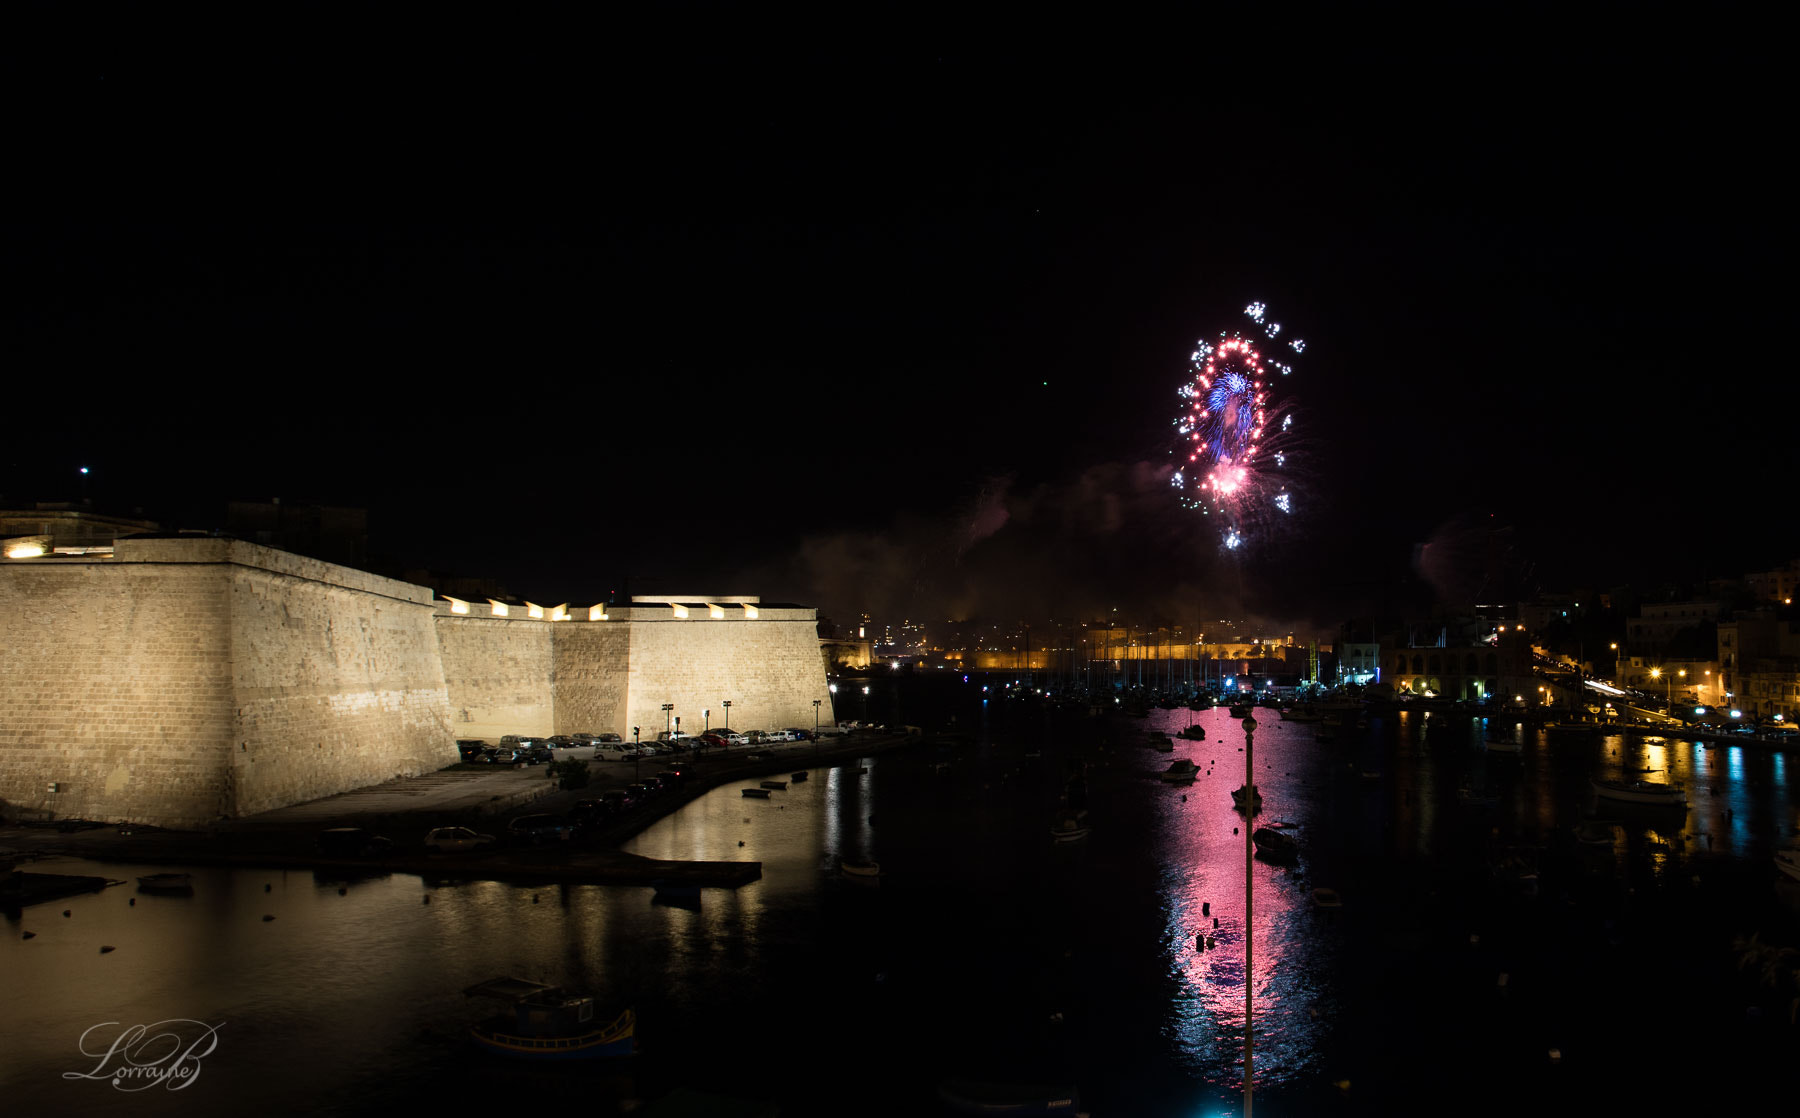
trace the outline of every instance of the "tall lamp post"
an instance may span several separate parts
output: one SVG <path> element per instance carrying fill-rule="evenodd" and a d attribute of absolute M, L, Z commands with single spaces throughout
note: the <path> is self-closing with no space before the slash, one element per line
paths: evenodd
<path fill-rule="evenodd" d="M 822 704 L 822 700 L 816 699 L 812 701 L 815 711 L 815 731 L 814 735 L 815 749 L 815 759 L 819 754 L 820 745 L 819 738 L 819 726 L 820 708 Z"/>
<path fill-rule="evenodd" d="M 1664 677 L 1666 686 L 1666 698 L 1665 713 L 1672 716 L 1672 677 L 1665 677 L 1663 670 L 1659 667 L 1650 669 L 1650 674 L 1653 680 Z"/>
<path fill-rule="evenodd" d="M 729 712 L 732 705 L 732 700 L 724 700 L 721 702 L 725 712 L 724 719 L 724 729 L 729 734 Z"/>
<path fill-rule="evenodd" d="M 1253 735 L 1257 725 L 1253 717 L 1247 716 L 1241 721 L 1245 737 L 1246 772 L 1245 781 L 1245 925 L 1244 929 L 1246 993 L 1244 1106 L 1244 1118 L 1251 1118 L 1253 1095 L 1253 1004 L 1254 974 L 1252 962 L 1253 932 L 1253 886 L 1254 844 L 1252 823 L 1256 809 L 1256 790 L 1253 765 Z"/>

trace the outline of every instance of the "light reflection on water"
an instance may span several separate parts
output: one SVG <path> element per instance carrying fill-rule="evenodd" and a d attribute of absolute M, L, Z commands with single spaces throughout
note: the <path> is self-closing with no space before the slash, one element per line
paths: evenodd
<path fill-rule="evenodd" d="M 858 1060 L 899 1099 L 945 1074 L 1030 1069 L 1079 1077 L 1098 1114 L 1232 1113 L 1244 1056 L 1244 825 L 1228 794 L 1244 780 L 1241 727 L 1224 712 L 1172 711 L 1104 726 L 1116 747 L 1095 776 L 1090 840 L 1052 844 L 1045 828 L 1061 775 L 1054 750 L 1035 767 L 1016 750 L 984 747 L 941 758 L 929 749 L 872 758 L 867 774 L 826 768 L 762 801 L 725 786 L 648 828 L 628 849 L 654 857 L 762 861 L 763 878 L 738 889 L 707 889 L 696 907 L 654 904 L 647 888 L 428 883 L 402 874 L 341 884 L 307 874 L 198 869 L 194 898 L 134 896 L 122 888 L 27 909 L 0 943 L 0 1014 L 8 1031 L 0 1088 L 21 1113 L 53 1106 L 72 1113 L 193 1114 L 197 1098 L 263 1099 L 268 1112 L 367 1113 L 395 1101 L 483 1099 L 522 1089 L 519 1080 L 469 1060 L 454 1039 L 472 1015 L 460 989 L 499 974 L 586 985 L 637 1005 L 653 1050 L 640 1073 L 663 1086 L 712 1071 L 711 1089 L 803 1090 L 806 1080 L 765 1075 L 801 1043 L 822 1059 Z M 1297 868 L 1253 862 L 1256 1079 L 1273 1108 L 1349 1066 L 1373 1074 L 1355 1035 L 1381 1009 L 1366 971 L 1442 946 L 1446 927 L 1463 942 L 1480 917 L 1467 895 L 1413 896 L 1409 878 L 1438 862 L 1483 877 L 1490 845 L 1554 847 L 1584 818 L 1604 820 L 1614 841 L 1585 857 L 1596 886 L 1686 888 L 1703 854 L 1753 861 L 1796 820 L 1784 757 L 1738 746 L 1620 737 L 1554 741 L 1520 726 L 1522 753 L 1486 752 L 1478 723 L 1399 712 L 1326 744 L 1313 728 L 1260 710 L 1255 756 L 1265 803 L 1257 822 L 1292 821 L 1303 851 Z M 192 1092 L 119 1096 L 97 1083 L 65 1084 L 81 1029 L 101 1021 L 153 1021 L 167 1016 L 225 1022 L 219 1051 Z M 1690 810 L 1670 816 L 1601 807 L 1586 781 L 1644 771 L 1689 787 Z M 1155 780 L 1172 756 L 1128 744 L 1152 725 L 1172 734 L 1193 719 L 1208 727 L 1210 741 L 1175 743 L 1203 772 L 1190 787 Z M 131 878 L 146 868 L 63 863 L 33 868 Z M 838 860 L 880 860 L 878 885 L 842 877 Z M 1339 888 L 1345 909 L 1314 909 L 1315 886 Z M 1487 809 L 1459 803 L 1464 784 L 1498 797 Z M 532 1081 L 531 1092 L 590 1087 L 584 1079 Z M 1101 728 L 1080 726 L 1068 736 L 1029 731 L 1068 747 Z M 673 1058 L 691 1050 L 709 1054 L 703 1066 Z M 1435 1053 L 1460 1070 L 1465 1051 Z"/>

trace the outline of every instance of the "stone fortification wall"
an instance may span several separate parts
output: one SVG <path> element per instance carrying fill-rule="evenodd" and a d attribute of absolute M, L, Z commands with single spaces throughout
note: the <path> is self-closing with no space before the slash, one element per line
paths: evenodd
<path fill-rule="evenodd" d="M 550 626 L 553 637 L 553 671 L 550 678 L 553 692 L 555 733 L 594 732 L 615 732 L 629 740 L 631 723 L 628 718 L 630 625 L 619 620 L 560 623 Z"/>
<path fill-rule="evenodd" d="M 8 811 L 189 826 L 434 769 L 455 760 L 428 590 L 235 540 L 182 538 L 122 540 L 110 558 L 24 560 L 0 564 L 0 797 Z"/>
<path fill-rule="evenodd" d="M 638 605 L 614 613 L 631 627 L 629 724 L 642 725 L 645 737 L 652 737 L 666 728 L 662 703 L 673 703 L 683 731 L 699 732 L 709 719 L 714 728 L 727 724 L 722 700 L 732 699 L 728 725 L 737 730 L 814 726 L 813 700 L 820 699 L 819 720 L 830 723 L 834 717 L 818 640 L 815 610 L 799 608 L 760 608 L 754 618 L 730 611 L 718 619 L 693 608 L 685 619 L 676 617 L 672 608 Z"/>
<path fill-rule="evenodd" d="M 258 547 L 255 556 L 234 555 L 231 586 L 232 681 L 236 704 L 236 739 L 232 756 L 238 814 L 249 814 L 439 768 L 458 761 L 430 593 L 421 588 Z"/>
<path fill-rule="evenodd" d="M 522 618 L 451 614 L 448 602 L 437 605 L 436 624 L 454 738 L 477 738 L 496 745 L 504 734 L 548 735 L 557 732 L 551 679 L 554 665 L 552 630 L 565 624 Z"/>
<path fill-rule="evenodd" d="M 230 810 L 230 746 L 235 722 L 230 680 L 229 575 L 220 565 L 151 567 L 100 560 L 45 560 L 0 563 L 0 810 L 9 815 L 116 819 L 184 825 L 212 819 Z"/>

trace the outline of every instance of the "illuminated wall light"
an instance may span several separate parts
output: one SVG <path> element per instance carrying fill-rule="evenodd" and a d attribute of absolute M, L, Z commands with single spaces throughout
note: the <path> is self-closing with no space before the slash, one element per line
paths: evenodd
<path fill-rule="evenodd" d="M 608 616 L 603 605 L 594 605 L 589 608 L 589 620 L 593 621 L 597 620 L 601 621 L 608 620 Z"/>
<path fill-rule="evenodd" d="M 446 595 L 445 598 L 450 604 L 450 613 L 455 614 L 466 615 L 469 611 L 469 603 Z"/>
<path fill-rule="evenodd" d="M 708 603 L 710 617 L 716 619 L 723 619 L 725 615 L 724 608 L 720 605 Z"/>
<path fill-rule="evenodd" d="M 670 603 L 674 618 L 685 618 L 689 617 L 687 608 L 683 605 L 676 603 Z"/>
<path fill-rule="evenodd" d="M 743 606 L 746 618 L 753 619 L 757 618 L 759 615 L 758 609 L 755 605 L 744 603 Z"/>
<path fill-rule="evenodd" d="M 570 618 L 567 608 L 567 604 L 565 603 L 553 608 L 549 619 L 554 622 L 557 621 L 568 621 Z"/>
<path fill-rule="evenodd" d="M 537 619 L 542 619 L 545 615 L 543 607 L 531 602 L 527 601 L 526 604 L 528 608 L 528 616 Z"/>
<path fill-rule="evenodd" d="M 42 545 L 34 543 L 16 545 L 7 549 L 5 554 L 7 558 L 20 559 L 42 557 L 45 553 L 45 549 Z"/>
<path fill-rule="evenodd" d="M 508 608 L 506 604 L 495 600 L 489 599 L 492 609 L 492 615 L 503 617 L 508 616 Z"/>

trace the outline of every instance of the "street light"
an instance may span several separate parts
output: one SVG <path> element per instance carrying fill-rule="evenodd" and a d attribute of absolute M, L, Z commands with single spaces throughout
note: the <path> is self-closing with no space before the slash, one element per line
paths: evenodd
<path fill-rule="evenodd" d="M 724 722 L 724 728 L 729 734 L 729 711 L 732 705 L 732 700 L 723 700 L 722 705 L 725 711 Z"/>
<path fill-rule="evenodd" d="M 815 758 L 819 753 L 819 712 L 822 704 L 822 700 L 816 699 L 811 702 L 815 709 L 815 732 L 814 736 L 815 748 Z"/>

